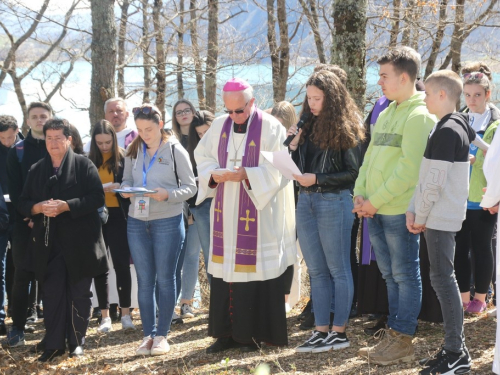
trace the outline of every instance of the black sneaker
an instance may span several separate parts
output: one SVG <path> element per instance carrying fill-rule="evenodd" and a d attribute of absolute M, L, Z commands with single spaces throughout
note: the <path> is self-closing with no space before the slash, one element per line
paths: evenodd
<path fill-rule="evenodd" d="M 101 309 L 96 307 L 95 309 L 94 307 L 91 317 L 93 319 L 98 319 L 102 318 L 102 314 Z"/>
<path fill-rule="evenodd" d="M 305 320 L 309 315 L 311 313 L 312 303 L 312 299 L 310 299 L 302 311 L 298 316 L 298 320 L 301 321 Z"/>
<path fill-rule="evenodd" d="M 295 348 L 296 353 L 303 353 L 312 352 L 314 348 L 318 347 L 328 336 L 328 332 L 323 332 L 317 331 L 315 330 L 310 338 L 307 340 L 301 345 Z"/>
<path fill-rule="evenodd" d="M 27 317 L 26 322 L 29 323 L 36 323 L 38 319 L 37 313 L 35 308 L 33 307 L 29 307 L 27 313 Z"/>
<path fill-rule="evenodd" d="M 350 343 L 347 337 L 345 332 L 343 333 L 331 331 L 323 342 L 315 346 L 311 351 L 313 353 L 317 353 L 324 352 L 328 351 L 332 349 L 335 350 L 349 347 Z"/>
<path fill-rule="evenodd" d="M 36 308 L 37 314 L 38 319 L 43 319 L 44 317 L 43 309 L 42 309 L 38 304 Z"/>
<path fill-rule="evenodd" d="M 309 330 L 314 328 L 315 326 L 315 320 L 314 313 L 312 312 L 305 318 L 307 319 L 303 320 L 299 327 L 300 330 Z"/>
<path fill-rule="evenodd" d="M 419 375 L 448 375 L 469 374 L 471 367 L 471 361 L 467 350 L 457 353 L 451 352 L 443 349 L 435 356 L 437 357 L 427 362 L 428 367 L 427 367 L 420 371 Z"/>

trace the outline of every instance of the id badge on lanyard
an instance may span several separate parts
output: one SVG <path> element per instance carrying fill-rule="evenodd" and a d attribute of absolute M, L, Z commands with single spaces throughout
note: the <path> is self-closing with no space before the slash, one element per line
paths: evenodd
<path fill-rule="evenodd" d="M 139 196 L 134 198 L 134 217 L 141 218 L 146 218 L 149 216 L 150 202 L 150 197 Z M 147 183 L 147 174 L 153 166 L 157 156 L 157 154 L 161 146 L 162 140 L 161 140 L 158 148 L 153 156 L 150 161 L 147 170 L 145 165 L 146 153 L 146 143 L 143 144 L 143 187 L 146 187 Z"/>

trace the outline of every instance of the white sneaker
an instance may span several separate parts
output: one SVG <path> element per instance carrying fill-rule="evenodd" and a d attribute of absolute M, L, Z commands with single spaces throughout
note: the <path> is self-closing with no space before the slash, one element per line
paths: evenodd
<path fill-rule="evenodd" d="M 106 333 L 112 330 L 112 322 L 110 317 L 105 317 L 107 318 L 102 318 L 101 322 L 98 328 L 97 327 L 97 332 L 102 333 Z"/>
<path fill-rule="evenodd" d="M 155 340 L 149 336 L 145 336 L 147 337 L 144 337 L 142 342 L 138 349 L 136 351 L 136 355 L 151 355 L 151 349 L 153 345 L 153 341 Z"/>
<path fill-rule="evenodd" d="M 289 303 L 285 303 L 285 312 L 288 314 L 292 309 Z"/>
<path fill-rule="evenodd" d="M 182 305 L 180 309 L 181 317 L 182 318 L 191 318 L 195 317 L 194 312 L 191 306 L 185 303 L 183 304 Z"/>
<path fill-rule="evenodd" d="M 167 341 L 167 340 L 166 336 L 155 336 L 151 349 L 151 355 L 160 355 L 168 353 L 170 351 L 170 347 Z"/>
<path fill-rule="evenodd" d="M 136 328 L 132 321 L 131 316 L 129 315 L 125 315 L 121 317 L 122 330 L 135 330 Z"/>
<path fill-rule="evenodd" d="M 496 307 L 493 307 L 492 309 L 488 311 L 487 315 L 489 316 L 487 317 L 497 317 L 497 311 Z"/>
<path fill-rule="evenodd" d="M 172 316 L 171 325 L 179 324 L 183 324 L 183 321 L 181 317 L 174 311 Z"/>

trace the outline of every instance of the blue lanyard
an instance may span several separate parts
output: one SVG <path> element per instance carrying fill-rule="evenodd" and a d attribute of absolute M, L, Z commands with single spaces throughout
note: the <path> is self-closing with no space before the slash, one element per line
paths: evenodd
<path fill-rule="evenodd" d="M 158 148 L 155 153 L 151 159 L 148 167 L 146 171 L 145 162 L 147 148 L 145 143 L 143 143 L 143 187 L 146 187 L 147 183 L 147 174 L 153 165 L 156 159 L 157 154 L 160 148 L 162 141 L 160 139 L 160 143 Z"/>

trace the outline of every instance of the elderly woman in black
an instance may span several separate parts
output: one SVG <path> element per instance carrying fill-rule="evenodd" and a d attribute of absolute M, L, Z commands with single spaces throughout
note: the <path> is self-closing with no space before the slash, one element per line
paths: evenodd
<path fill-rule="evenodd" d="M 44 300 L 44 320 L 46 331 L 45 350 L 38 360 L 44 363 L 65 353 L 65 341 L 68 340 L 70 357 L 83 355 L 83 345 L 89 321 L 92 294 L 90 290 L 92 278 L 107 271 L 108 267 L 98 208 L 104 205 L 104 193 L 97 169 L 90 160 L 83 156 L 75 154 L 71 148 L 70 126 L 66 120 L 52 119 L 45 124 L 43 129 L 48 155 L 32 166 L 29 173 L 20 199 L 19 210 L 27 217 L 31 217 L 34 223 L 30 242 L 32 259 L 37 279 L 42 281 Z"/>

